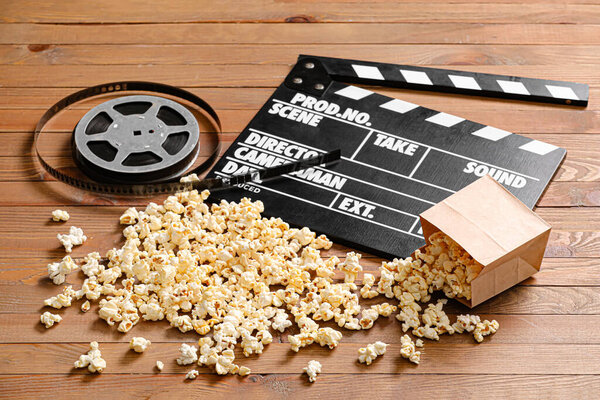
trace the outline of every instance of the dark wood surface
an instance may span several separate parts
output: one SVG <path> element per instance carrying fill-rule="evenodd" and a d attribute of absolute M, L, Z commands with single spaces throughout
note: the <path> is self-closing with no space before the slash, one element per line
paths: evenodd
<path fill-rule="evenodd" d="M 82 1 L 2 0 L 0 8 L 0 190 L 0 398 L 183 398 L 205 396 L 212 398 L 510 398 L 529 399 L 600 398 L 600 124 L 600 5 L 597 1 L 519 0 L 432 1 L 416 0 L 405 3 L 351 0 L 313 1 L 276 0 L 248 2 L 229 0 L 210 2 L 191 0 L 159 3 L 147 1 Z M 98 249 L 103 252 L 119 243 L 118 217 L 126 205 L 141 205 L 149 201 L 100 197 L 68 188 L 49 179 L 31 157 L 32 128 L 47 107 L 78 88 L 109 81 L 129 79 L 159 81 L 189 89 L 214 105 L 224 123 L 223 141 L 230 143 L 287 73 L 300 53 L 574 81 L 590 84 L 590 103 L 586 109 L 398 90 L 376 90 L 389 95 L 567 148 L 568 156 L 535 210 L 554 227 L 540 273 L 473 310 L 501 323 L 500 331 L 478 346 L 468 335 L 444 336 L 439 343 L 427 342 L 421 365 L 414 366 L 399 356 L 400 325 L 393 319 L 379 321 L 371 331 L 345 333 L 342 343 L 334 352 L 313 346 L 297 354 L 290 352 L 286 334 L 278 335 L 261 356 L 243 360 L 252 370 L 251 377 L 217 377 L 203 368 L 197 380 L 187 383 L 183 377 L 190 368 L 175 365 L 178 343 L 196 341 L 196 334 L 183 334 L 164 323 L 142 323 L 124 335 L 97 318 L 96 308 L 84 315 L 77 307 L 59 311 L 65 320 L 48 331 L 39 323 L 42 301 L 59 290 L 47 279 L 46 264 L 64 255 L 54 235 L 63 227 L 48 220 L 52 210 L 60 206 L 72 214 L 71 224 L 82 227 L 91 239 L 76 254 Z M 57 145 L 49 149 L 56 165 L 68 165 L 70 155 L 63 148 L 83 110 L 76 107 L 51 127 Z M 92 340 L 98 340 L 109 367 L 97 377 L 71 366 Z M 387 354 L 368 368 L 355 362 L 358 348 L 377 339 L 391 344 Z M 309 359 L 320 359 L 324 371 L 313 385 L 300 372 Z M 148 351 L 140 356 L 127 350 L 131 336 L 143 336 L 154 342 Z M 382 259 L 364 255 L 364 270 L 376 271 Z M 464 307 L 452 301 L 447 308 L 451 314 L 466 312 Z M 165 372 L 157 375 L 152 367 L 158 358 L 165 362 Z M 328 253 L 342 255 L 349 249 L 337 245 Z M 72 274 L 67 281 L 77 285 L 82 281 L 80 274 Z"/>

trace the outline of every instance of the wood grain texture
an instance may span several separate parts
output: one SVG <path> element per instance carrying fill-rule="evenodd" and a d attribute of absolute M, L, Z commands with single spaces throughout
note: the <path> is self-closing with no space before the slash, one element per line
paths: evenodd
<path fill-rule="evenodd" d="M 395 374 L 403 373 L 436 374 L 444 373 L 451 369 L 457 374 L 498 374 L 503 375 L 554 374 L 574 375 L 583 374 L 600 374 L 600 365 L 596 362 L 600 355 L 600 346 L 549 344 L 507 344 L 483 343 L 458 344 L 436 343 L 427 341 L 422 355 L 421 364 L 417 366 L 400 356 L 400 344 L 390 344 L 385 355 L 368 367 L 357 362 L 359 343 L 341 343 L 334 351 L 314 344 L 295 354 L 287 343 L 273 343 L 265 347 L 263 354 L 245 357 L 241 351 L 236 350 L 236 361 L 251 368 L 254 373 L 262 374 L 273 373 L 294 373 L 301 370 L 310 360 L 319 359 L 324 370 L 330 373 L 349 373 L 372 374 L 380 373 Z M 59 343 L 39 343 L 35 344 L 0 344 L 3 357 L 0 361 L 0 374 L 44 374 L 50 373 L 73 374 L 88 374 L 87 369 L 75 369 L 72 363 L 89 350 L 89 344 Z M 133 352 L 124 343 L 101 343 L 100 349 L 109 369 L 118 374 L 153 374 L 156 360 L 162 360 L 165 365 L 163 373 L 184 373 L 195 367 L 200 373 L 212 373 L 208 368 L 195 365 L 181 366 L 174 361 L 179 355 L 177 343 L 154 343 L 142 354 Z M 503 354 L 503 363 L 488 362 L 492 354 Z M 52 371 L 46 371 L 46 365 L 53 365 Z M 28 360 L 37 360 L 33 366 Z M 527 358 L 528 362 L 523 364 L 523 358 Z"/>
<path fill-rule="evenodd" d="M 337 3 L 333 2 L 312 2 L 306 3 L 295 1 L 285 2 L 273 0 L 251 1 L 241 1 L 229 0 L 219 2 L 219 7 L 212 7 L 209 1 L 183 0 L 174 2 L 157 14 L 154 5 L 141 0 L 132 0 L 127 3 L 127 8 L 136 12 L 124 13 L 122 9 L 116 9 L 110 0 L 95 1 L 95 6 L 92 10 L 83 3 L 73 0 L 64 1 L 54 4 L 39 0 L 25 0 L 15 3 L 8 0 L 4 0 L 2 21 L 7 23 L 22 22 L 55 23 L 114 23 L 215 22 L 319 22 L 323 23 L 330 22 L 469 22 L 492 23 L 577 23 L 596 24 L 600 19 L 600 8 L 594 4 L 554 4 L 534 3 L 524 7 L 520 4 L 492 3 L 482 3 L 474 7 L 468 3 L 430 2 L 395 3 L 375 2 L 366 8 L 358 2 Z"/>
<path fill-rule="evenodd" d="M 87 46 L 58 44 L 60 45 L 0 45 L 0 65 L 128 65 L 147 64 L 162 65 L 193 64 L 198 65 L 231 64 L 276 64 L 287 65 L 300 54 L 326 54 L 331 57 L 348 58 L 356 58 L 356 54 L 371 53 L 370 60 L 400 64 L 452 65 L 455 69 L 462 65 L 575 65 L 589 63 L 597 63 L 600 57 L 600 47 L 592 45 L 579 46 L 575 45 L 454 45 L 447 44 L 437 45 L 424 44 L 415 49 L 413 45 L 332 44 L 290 45 L 272 44 L 250 45 L 227 44 L 207 45 L 104 45 Z"/>
<path fill-rule="evenodd" d="M 180 23 L 160 23 L 128 25 L 122 24 L 97 25 L 15 23 L 0 25 L 0 44 L 31 44 L 30 50 L 46 51 L 46 45 L 59 44 L 177 44 L 333 44 L 437 44 L 534 44 L 557 45 L 565 44 L 586 45 L 600 44 L 600 26 L 593 24 L 541 24 L 507 23 L 485 24 L 474 22 L 443 23 L 429 21 L 425 23 L 359 23 L 314 24 L 292 23 L 284 24 L 262 23 L 230 23 L 208 24 Z"/>
<path fill-rule="evenodd" d="M 267 398 L 426 398 L 596 399 L 600 389 L 600 335 L 600 100 L 600 6 L 596 0 L 450 0 L 397 2 L 390 0 L 305 0 L 220 1 L 178 0 L 162 6 L 143 0 L 82 2 L 78 1 L 0 0 L 0 167 L 0 399 L 79 398 L 186 398 L 193 397 L 262 399 Z M 373 87 L 376 92 L 491 125 L 566 148 L 568 155 L 537 205 L 536 212 L 553 226 L 541 272 L 471 310 L 453 300 L 445 308 L 451 318 L 469 312 L 500 321 L 501 329 L 478 346 L 470 335 L 443 336 L 439 342 L 427 342 L 420 367 L 399 358 L 400 325 L 394 317 L 379 319 L 371 331 L 345 332 L 340 346 L 332 352 L 313 345 L 297 354 L 289 350 L 288 334 L 297 333 L 297 328 L 274 336 L 275 340 L 260 357 L 238 357 L 239 362 L 253 369 L 247 378 L 215 376 L 202 367 L 196 381 L 183 381 L 191 367 L 176 366 L 179 342 L 195 343 L 197 334 L 181 333 L 164 322 L 138 324 L 129 334 L 119 333 L 97 317 L 97 304 L 86 314 L 78 306 L 54 311 L 65 318 L 48 331 L 38 322 L 43 300 L 62 290 L 47 278 L 46 265 L 65 255 L 54 236 L 72 225 L 81 226 L 91 239 L 73 252 L 77 258 L 93 250 L 104 251 L 122 242 L 117 218 L 125 207 L 163 200 L 164 196 L 142 199 L 100 196 L 72 189 L 46 176 L 32 158 L 32 129 L 43 112 L 61 98 L 85 86 L 124 79 L 158 81 L 183 87 L 207 100 L 217 110 L 224 123 L 223 145 L 226 149 L 287 74 L 299 53 L 590 83 L 590 102 L 587 108 L 569 108 L 553 105 Z M 68 144 L 74 124 L 100 99 L 73 106 L 50 126 L 46 153 L 57 166 L 72 166 Z M 100 376 L 71 368 L 91 340 L 98 340 L 109 367 Z M 390 344 L 387 354 L 368 367 L 356 363 L 357 349 L 378 339 Z M 313 385 L 300 372 L 311 358 L 323 363 L 323 373 Z M 154 342 L 146 354 L 138 355 L 128 350 L 127 344 L 132 336 L 143 336 Z M 73 218 L 65 224 L 50 223 L 50 212 L 58 207 L 67 209 Z M 362 262 L 365 271 L 377 274 L 382 259 L 365 253 Z M 344 257 L 349 249 L 337 244 L 324 254 Z M 84 279 L 79 271 L 68 276 L 67 282 L 78 287 Z M 165 362 L 165 372 L 158 375 L 153 367 L 157 358 Z M 388 300 L 380 297 L 365 304 Z"/>
<path fill-rule="evenodd" d="M 14 65 L 0 65 L 0 84 L 4 87 L 78 87 L 121 80 L 134 80 L 142 76 L 147 80 L 185 87 L 274 87 L 280 84 L 289 71 L 291 65 L 295 64 L 296 56 L 287 65 L 227 64 L 205 65 L 138 65 L 134 68 L 127 65 Z M 533 77 L 544 79 L 584 82 L 594 87 L 600 86 L 600 76 L 593 73 L 597 70 L 594 65 L 581 65 L 576 68 L 566 68 L 559 65 L 547 65 L 542 68 L 538 65 L 461 65 L 459 70 L 514 76 Z M 424 67 L 440 67 L 440 65 L 423 64 Z"/>
<path fill-rule="evenodd" d="M 57 392 L 64 399 L 80 399 L 82 395 L 90 395 L 97 399 L 115 399 L 115 392 L 126 398 L 172 399 L 175 394 L 183 398 L 196 398 L 209 397 L 213 399 L 249 398 L 254 399 L 279 398 L 294 399 L 321 399 L 325 397 L 333 399 L 353 398 L 358 399 L 373 399 L 374 393 L 380 398 L 403 398 L 409 395 L 418 398 L 500 398 L 539 399 L 541 394 L 547 399 L 558 400 L 566 398 L 588 399 L 592 400 L 600 389 L 600 378 L 595 375 L 527 375 L 434 374 L 423 375 L 405 374 L 321 374 L 315 384 L 310 384 L 298 374 L 284 374 L 252 375 L 244 379 L 202 374 L 193 382 L 184 382 L 184 374 L 159 374 L 131 375 L 105 373 L 99 376 L 75 374 L 69 375 L 31 375 L 25 374 L 0 376 L 0 395 L 6 398 L 39 399 L 54 399 Z"/>

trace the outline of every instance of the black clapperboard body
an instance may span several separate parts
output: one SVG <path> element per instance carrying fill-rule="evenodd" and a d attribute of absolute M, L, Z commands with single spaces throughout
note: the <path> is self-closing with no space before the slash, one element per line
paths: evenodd
<path fill-rule="evenodd" d="M 216 193 L 218 198 L 236 202 L 243 196 L 264 202 L 266 215 L 277 216 L 296 226 L 307 226 L 351 247 L 386 257 L 405 256 L 424 244 L 419 221 L 419 214 L 484 175 L 489 174 L 532 209 L 566 154 L 564 149 L 455 116 L 382 95 L 346 83 L 358 83 L 576 105 L 587 105 L 588 85 L 562 82 L 309 56 L 300 56 L 297 64 L 212 170 L 208 177 L 229 177 L 257 169 L 283 164 L 341 148 L 342 160 L 332 165 L 315 167 L 292 173 L 271 181 L 246 183 L 238 188 Z"/>

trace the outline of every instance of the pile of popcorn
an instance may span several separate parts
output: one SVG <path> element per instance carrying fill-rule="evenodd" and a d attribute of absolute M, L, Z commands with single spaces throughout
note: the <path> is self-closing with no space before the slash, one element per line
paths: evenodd
<path fill-rule="evenodd" d="M 263 203 L 244 198 L 238 203 L 223 201 L 210 205 L 205 202 L 210 193 L 194 191 L 169 196 L 162 205 L 151 203 L 142 211 L 130 207 L 120 218 L 121 224 L 127 225 L 123 232 L 125 243 L 121 248 L 108 250 L 105 264 L 98 252 L 88 254 L 80 267 L 67 255 L 61 262 L 48 265 L 49 274 L 55 284 L 63 284 L 68 273 L 80 269 L 87 276 L 81 288 L 76 290 L 70 285 L 64 287 L 62 293 L 46 300 L 43 304 L 58 309 L 71 306 L 73 301 L 86 298 L 82 310 L 89 310 L 90 302 L 99 302 L 99 316 L 120 332 L 128 332 L 141 321 L 166 320 L 181 332 L 196 331 L 200 336 L 198 347 L 182 344 L 177 362 L 181 365 L 211 366 L 218 374 L 249 375 L 250 369 L 235 363 L 234 348 L 240 346 L 245 356 L 260 354 L 273 340 L 272 331 L 283 332 L 296 323 L 300 333 L 288 336 L 292 351 L 297 351 L 313 343 L 334 349 L 344 336 L 340 330 L 320 326 L 321 321 L 334 321 L 339 328 L 354 330 L 370 329 L 379 317 L 388 317 L 396 311 L 404 332 L 411 328 L 415 336 L 438 340 L 440 334 L 472 332 L 477 341 L 499 329 L 496 321 L 480 321 L 477 316 L 461 315 L 453 325 L 442 309 L 446 299 L 423 308 L 418 304 L 429 301 L 431 293 L 440 289 L 449 297 L 469 298 L 471 281 L 482 268 L 450 239 L 441 234 L 432 236 L 430 245 L 414 259 L 397 259 L 382 264 L 378 283 L 372 274 L 364 274 L 362 289 L 358 289 L 356 281 L 362 271 L 360 254 L 349 252 L 343 262 L 336 256 L 322 258 L 320 250 L 330 248 L 333 244 L 324 235 L 318 236 L 307 228 L 294 229 L 279 218 L 262 218 Z M 402 337 L 402 355 L 418 364 L 420 356 L 409 336 Z M 385 343 L 377 342 L 364 350 L 361 356 L 367 364 L 385 352 Z M 359 298 L 373 298 L 381 295 L 399 301 L 398 306 L 386 303 L 362 307 Z M 40 320 L 48 327 L 61 320 L 46 311 Z M 144 351 L 149 343 L 137 337 L 130 345 L 136 351 Z M 337 269 L 345 275 L 343 283 L 333 279 Z M 187 378 L 194 379 L 198 371 L 192 370 Z"/>
<path fill-rule="evenodd" d="M 452 324 L 443 309 L 448 299 L 441 299 L 435 304 L 429 304 L 424 310 L 420 304 L 430 301 L 432 292 L 441 291 L 449 298 L 457 297 L 471 300 L 471 283 L 482 270 L 482 265 L 475 260 L 460 246 L 449 237 L 441 232 L 437 232 L 429 237 L 430 244 L 424 247 L 424 251 L 415 250 L 415 258 L 395 259 L 390 262 L 384 262 L 380 268 L 380 280 L 374 288 L 375 277 L 365 273 L 361 295 L 366 298 L 371 298 L 380 294 L 399 300 L 397 319 L 402 322 L 402 329 L 405 333 L 411 328 L 413 335 L 432 340 L 439 340 L 439 335 L 446 333 L 451 335 L 455 333 L 472 332 L 477 342 L 483 341 L 483 337 L 496 332 L 499 327 L 498 321 L 480 320 L 479 316 L 462 315 Z"/>

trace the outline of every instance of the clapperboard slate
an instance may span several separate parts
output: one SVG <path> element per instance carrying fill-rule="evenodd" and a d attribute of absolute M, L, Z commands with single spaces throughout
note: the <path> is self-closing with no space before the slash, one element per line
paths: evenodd
<path fill-rule="evenodd" d="M 577 105 L 586 105 L 588 96 L 588 85 L 561 82 L 308 56 L 300 56 L 297 64 L 208 175 L 226 177 L 292 161 L 341 148 L 342 160 L 331 166 L 309 168 L 275 180 L 245 184 L 238 188 L 218 193 L 217 197 L 237 202 L 243 196 L 264 202 L 267 215 L 277 216 L 294 225 L 307 226 L 349 246 L 386 257 L 408 255 L 424 243 L 418 214 L 488 173 L 532 209 L 566 154 L 564 149 L 455 116 L 422 107 L 341 82 L 360 83 Z"/>

